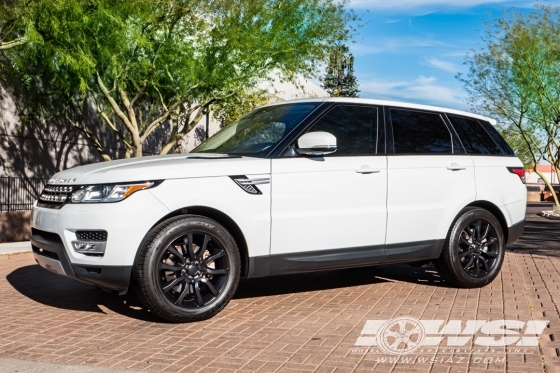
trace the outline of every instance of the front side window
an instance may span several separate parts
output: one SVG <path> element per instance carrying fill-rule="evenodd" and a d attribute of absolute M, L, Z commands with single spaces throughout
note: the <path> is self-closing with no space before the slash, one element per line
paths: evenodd
<path fill-rule="evenodd" d="M 473 118 L 468 118 L 450 115 L 448 117 L 456 131 L 464 147 L 468 154 L 495 155 L 501 155 L 502 152 L 495 142 L 489 135 L 479 122 L 479 121 Z"/>
<path fill-rule="evenodd" d="M 394 154 L 452 154 L 453 150 L 451 134 L 442 118 L 439 114 L 400 109 L 390 109 L 391 120 L 393 132 L 394 150 Z"/>
<path fill-rule="evenodd" d="M 314 124 L 308 132 L 315 132 L 322 131 L 327 132 L 333 135 L 337 138 L 337 152 L 325 156 L 350 156 L 371 155 L 376 153 L 377 133 L 377 108 L 373 107 L 352 105 L 338 105 L 332 109 L 316 123 Z"/>
<path fill-rule="evenodd" d="M 259 108 L 238 120 L 228 125 L 192 151 L 192 153 L 215 153 L 233 155 L 243 155 L 257 157 L 264 157 L 288 134 L 305 118 L 321 104 L 319 103 L 304 103 L 298 104 L 278 105 Z"/>

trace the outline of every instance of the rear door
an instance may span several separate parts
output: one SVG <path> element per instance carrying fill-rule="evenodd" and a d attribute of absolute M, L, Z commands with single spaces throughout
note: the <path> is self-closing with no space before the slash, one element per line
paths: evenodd
<path fill-rule="evenodd" d="M 455 134 L 447 123 L 443 113 L 393 107 L 385 109 L 386 119 L 390 126 L 388 150 L 388 211 L 386 249 L 388 261 L 432 259 L 438 257 L 445 238 L 453 219 L 464 206 L 475 200 L 476 195 L 473 162 L 466 154 Z"/>
<path fill-rule="evenodd" d="M 505 215 L 508 225 L 514 224 L 524 219 L 527 194 L 527 189 L 517 174 L 510 172 L 509 168 L 520 168 L 524 166 L 505 141 L 489 122 L 480 119 L 450 114 L 446 114 L 458 135 L 467 153 L 471 158 L 475 166 L 476 200 L 488 201 L 508 211 Z"/>

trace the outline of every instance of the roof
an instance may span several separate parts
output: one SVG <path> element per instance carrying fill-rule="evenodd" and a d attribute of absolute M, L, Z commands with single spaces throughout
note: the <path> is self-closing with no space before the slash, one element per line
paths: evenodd
<path fill-rule="evenodd" d="M 278 105 L 290 103 L 313 102 L 334 102 L 355 103 L 375 105 L 400 107 L 414 109 L 442 112 L 464 116 L 467 116 L 487 121 L 496 126 L 497 121 L 495 119 L 487 117 L 481 115 L 459 110 L 421 104 L 396 101 L 373 99 L 339 97 L 331 97 L 329 98 L 320 98 L 302 99 L 278 102 L 266 106 Z"/>

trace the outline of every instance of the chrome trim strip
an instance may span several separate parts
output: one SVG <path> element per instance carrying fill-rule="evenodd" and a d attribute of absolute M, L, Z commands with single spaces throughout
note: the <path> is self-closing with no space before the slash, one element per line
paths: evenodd
<path fill-rule="evenodd" d="M 236 179 L 236 180 L 239 184 L 246 185 L 254 185 L 269 184 L 270 182 L 270 178 L 256 178 L 254 179 Z"/>

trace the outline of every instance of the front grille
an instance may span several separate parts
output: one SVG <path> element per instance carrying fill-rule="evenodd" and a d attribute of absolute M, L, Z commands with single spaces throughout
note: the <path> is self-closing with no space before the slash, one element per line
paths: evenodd
<path fill-rule="evenodd" d="M 77 231 L 75 232 L 78 240 L 83 241 L 103 242 L 107 241 L 107 232 L 102 230 L 100 231 Z"/>
<path fill-rule="evenodd" d="M 47 185 L 44 189 L 39 198 L 38 205 L 40 207 L 60 209 L 68 200 L 70 196 L 75 189 L 75 186 L 69 186 Z"/>

